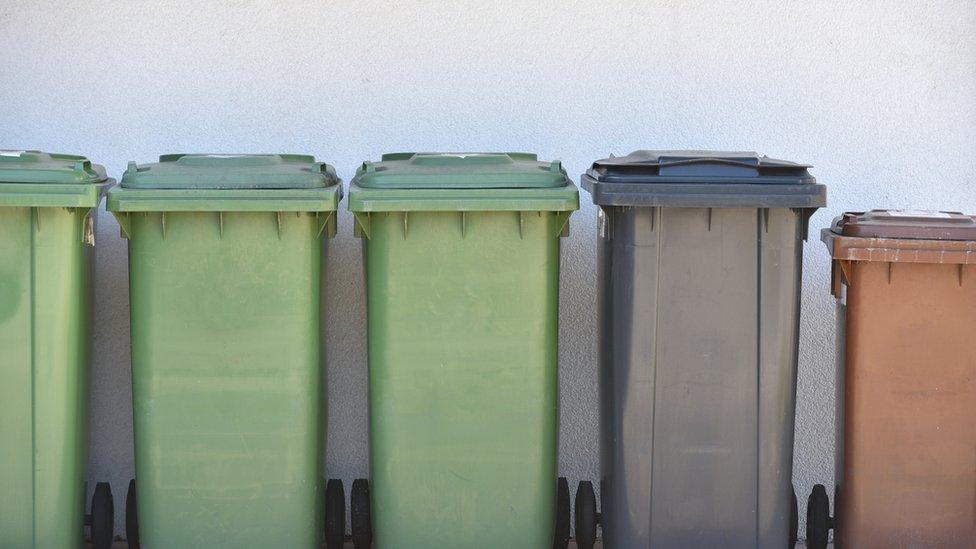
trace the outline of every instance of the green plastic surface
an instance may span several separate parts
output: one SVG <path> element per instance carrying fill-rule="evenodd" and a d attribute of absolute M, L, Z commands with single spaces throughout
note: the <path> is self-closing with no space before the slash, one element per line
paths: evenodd
<path fill-rule="evenodd" d="M 559 238 L 569 212 L 539 211 L 408 211 L 356 214 L 369 221 L 363 230 L 367 280 L 369 381 L 370 458 L 372 517 L 376 547 L 410 548 L 450 547 L 455 548 L 494 547 L 538 549 L 552 546 L 557 468 L 558 402 L 557 369 Z M 416 198 L 426 205 L 430 196 Z"/>
<path fill-rule="evenodd" d="M 520 153 L 478 153 L 462 154 L 440 153 L 398 153 L 384 155 L 381 162 L 362 164 L 350 185 L 349 210 L 357 212 L 400 211 L 571 211 L 578 209 L 578 192 L 559 162 L 539 162 L 534 154 Z"/>
<path fill-rule="evenodd" d="M 92 164 L 86 157 L 35 151 L 18 151 L 0 150 L 0 207 L 60 207 L 93 208 L 98 205 L 105 190 L 113 182 L 107 177 L 103 166 Z"/>
<path fill-rule="evenodd" d="M 322 198 L 306 202 L 307 211 L 278 212 L 281 202 L 264 194 L 293 195 L 309 190 L 208 189 L 205 199 L 195 198 L 195 211 L 150 211 L 173 203 L 174 198 L 158 199 L 159 190 L 124 189 L 115 195 L 114 207 L 129 206 L 117 214 L 129 241 L 134 428 L 140 538 L 144 547 L 248 547 L 313 548 L 321 543 L 323 526 L 324 379 L 320 354 L 323 236 L 335 217 L 325 196 L 338 197 L 336 184 Z M 229 207 L 242 202 L 259 211 L 243 211 Z"/>
<path fill-rule="evenodd" d="M 87 446 L 88 365 L 91 323 L 91 277 L 94 230 L 93 210 L 112 181 L 106 177 L 104 169 L 81 156 L 28 151 L 0 151 L 0 441 L 0 548 L 72 548 L 81 547 Z"/>
<path fill-rule="evenodd" d="M 87 449 L 90 311 L 91 245 L 90 208 L 41 208 L 0 206 L 0 442 L 0 547 L 13 549 L 32 548 L 42 549 L 81 548 Z"/>
<path fill-rule="evenodd" d="M 342 195 L 342 187 L 333 167 L 324 163 L 316 162 L 312 156 L 294 155 L 162 155 L 159 162 L 140 165 L 131 162 L 118 187 L 108 192 L 107 207 L 112 212 L 156 211 L 227 211 L 327 212 L 335 210 Z"/>

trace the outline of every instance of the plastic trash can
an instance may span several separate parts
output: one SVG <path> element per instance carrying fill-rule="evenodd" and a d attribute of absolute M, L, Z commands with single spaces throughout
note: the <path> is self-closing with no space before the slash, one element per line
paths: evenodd
<path fill-rule="evenodd" d="M 92 278 L 95 213 L 106 188 L 113 183 L 102 168 L 84 157 L 31 151 L 0 151 L 0 441 L 0 548 L 74 548 L 82 545 L 87 449 Z M 93 513 L 93 534 L 96 547 L 111 539 L 113 519 L 107 484 L 100 483 Z"/>
<path fill-rule="evenodd" d="M 834 545 L 846 547 L 973 547 L 976 542 L 976 218 L 956 213 L 878 210 L 841 215 L 822 235 L 832 257 L 832 294 L 837 298 L 838 346 Z M 825 547 L 831 522 L 826 491 L 818 484 L 810 498 L 808 508 L 808 546 Z"/>
<path fill-rule="evenodd" d="M 320 360 L 320 301 L 322 293 L 323 237 L 334 234 L 336 204 L 341 198 L 341 185 L 332 167 L 301 155 L 176 155 L 161 156 L 158 163 L 130 165 L 119 186 L 108 193 L 107 206 L 115 215 L 128 242 L 137 510 L 135 514 L 139 541 L 147 547 L 252 547 L 317 548 L 323 539 L 323 375 Z"/>
<path fill-rule="evenodd" d="M 825 187 L 815 183 L 806 166 L 745 152 L 677 151 L 638 151 L 626 156 L 598 160 L 581 180 L 599 209 L 599 273 L 602 525 L 605 545 L 614 549 L 656 547 L 778 547 L 795 538 L 795 504 L 791 483 L 802 250 L 810 214 L 825 204 Z M 595 517 L 577 517 L 577 532 L 595 527 Z"/>
<path fill-rule="evenodd" d="M 557 337 L 560 236 L 565 231 L 570 213 L 578 208 L 578 192 L 558 162 L 539 162 L 533 154 L 385 154 L 379 163 L 365 162 L 350 185 L 348 208 L 354 213 L 357 234 L 363 238 L 367 290 L 371 515 L 353 519 L 353 539 L 371 520 L 377 548 L 477 547 L 538 548 L 552 546 L 557 470 Z M 353 490 L 352 508 L 362 508 L 358 493 Z"/>

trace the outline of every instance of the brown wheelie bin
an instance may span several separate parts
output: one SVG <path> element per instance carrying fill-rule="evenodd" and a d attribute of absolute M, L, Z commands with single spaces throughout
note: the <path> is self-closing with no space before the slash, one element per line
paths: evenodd
<path fill-rule="evenodd" d="M 875 211 L 842 215 L 821 235 L 832 255 L 832 291 L 838 302 L 837 448 L 836 455 L 834 518 L 830 518 L 826 491 L 818 484 L 810 498 L 808 512 L 808 546 L 826 546 L 828 528 L 834 527 L 836 546 L 863 548 L 884 547 L 976 548 L 976 218 L 954 212 Z"/>

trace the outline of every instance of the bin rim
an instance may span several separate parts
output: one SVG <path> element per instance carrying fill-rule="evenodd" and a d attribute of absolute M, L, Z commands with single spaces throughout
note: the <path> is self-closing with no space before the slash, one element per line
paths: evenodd
<path fill-rule="evenodd" d="M 574 211 L 579 209 L 579 192 L 559 161 L 539 161 L 536 154 L 503 152 L 457 153 L 451 152 L 411 153 L 384 154 L 379 162 L 364 162 L 350 183 L 348 209 L 354 212 L 409 211 Z"/>
<path fill-rule="evenodd" d="M 354 182 L 350 184 L 347 207 L 350 212 L 453 211 L 542 211 L 571 212 L 579 209 L 579 195 L 577 187 L 569 181 L 566 186 L 558 188 L 496 189 L 385 189 L 365 188 Z"/>
<path fill-rule="evenodd" d="M 113 178 L 107 178 L 96 183 L 86 184 L 75 183 L 65 184 L 39 183 L 16 183 L 8 182 L 0 183 L 0 207 L 51 207 L 74 208 L 97 208 L 108 190 L 117 183 Z"/>
<path fill-rule="evenodd" d="M 30 149 L 20 150 L 0 150 L 0 206 L 15 207 L 69 207 L 92 208 L 97 207 L 106 191 L 116 181 L 107 175 L 104 166 L 93 163 L 87 156 L 47 152 Z"/>
<path fill-rule="evenodd" d="M 920 227 L 917 231 L 918 237 L 911 237 L 903 230 L 895 231 L 902 236 L 875 236 L 876 233 L 863 236 L 855 234 L 845 234 L 845 225 L 857 223 L 859 219 L 874 213 L 896 211 L 898 210 L 874 210 L 867 212 L 848 212 L 835 218 L 830 226 L 821 230 L 821 239 L 834 261 L 863 261 L 868 262 L 950 264 L 966 265 L 976 264 L 976 238 L 960 238 L 958 234 L 947 234 L 945 227 L 930 228 Z M 968 218 L 973 225 L 966 233 L 976 230 L 976 218 L 965 216 L 956 212 L 932 212 Z"/>
<path fill-rule="evenodd" d="M 107 192 L 106 209 L 111 212 L 183 212 L 199 211 L 222 212 L 321 212 L 336 211 L 343 196 L 343 189 L 340 179 L 328 187 L 310 189 L 134 189 L 117 186 Z"/>
<path fill-rule="evenodd" d="M 624 156 L 596 160 L 581 178 L 581 184 L 590 194 L 595 205 L 609 206 L 716 207 L 747 207 L 762 208 L 777 207 L 814 209 L 826 206 L 826 188 L 809 173 L 810 165 L 776 159 L 748 151 L 638 150 Z"/>
<path fill-rule="evenodd" d="M 319 212 L 336 210 L 343 195 L 342 182 L 331 164 L 316 161 L 314 156 L 295 154 L 181 154 L 162 154 L 157 162 L 144 164 L 130 163 L 118 186 L 109 191 L 106 206 L 111 212 L 166 211 L 207 211 L 230 212 L 236 211 Z"/>

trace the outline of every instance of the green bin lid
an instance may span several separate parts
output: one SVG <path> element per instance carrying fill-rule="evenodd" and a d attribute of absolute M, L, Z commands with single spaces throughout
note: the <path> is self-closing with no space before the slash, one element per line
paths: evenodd
<path fill-rule="evenodd" d="M 397 153 L 383 155 L 380 162 L 365 162 L 359 169 L 350 186 L 349 209 L 353 211 L 448 211 L 507 210 L 570 211 L 578 209 L 578 192 L 559 162 L 541 162 L 535 154 L 523 153 Z"/>
<path fill-rule="evenodd" d="M 170 154 L 160 156 L 159 162 L 143 164 L 130 163 L 118 188 L 109 192 L 108 209 L 112 211 L 333 211 L 342 195 L 340 181 L 333 167 L 308 155 L 272 154 Z"/>
<path fill-rule="evenodd" d="M 327 187 L 335 183 L 335 175 L 326 164 L 316 162 L 313 156 L 302 155 L 254 154 L 172 154 L 160 156 L 159 162 L 139 165 L 131 162 L 121 181 L 122 188 L 137 189 L 302 189 Z"/>
<path fill-rule="evenodd" d="M 107 177 L 104 167 L 93 163 L 84 156 L 50 153 L 34 150 L 0 150 L 0 206 L 43 207 L 96 207 L 106 188 L 114 182 Z"/>

